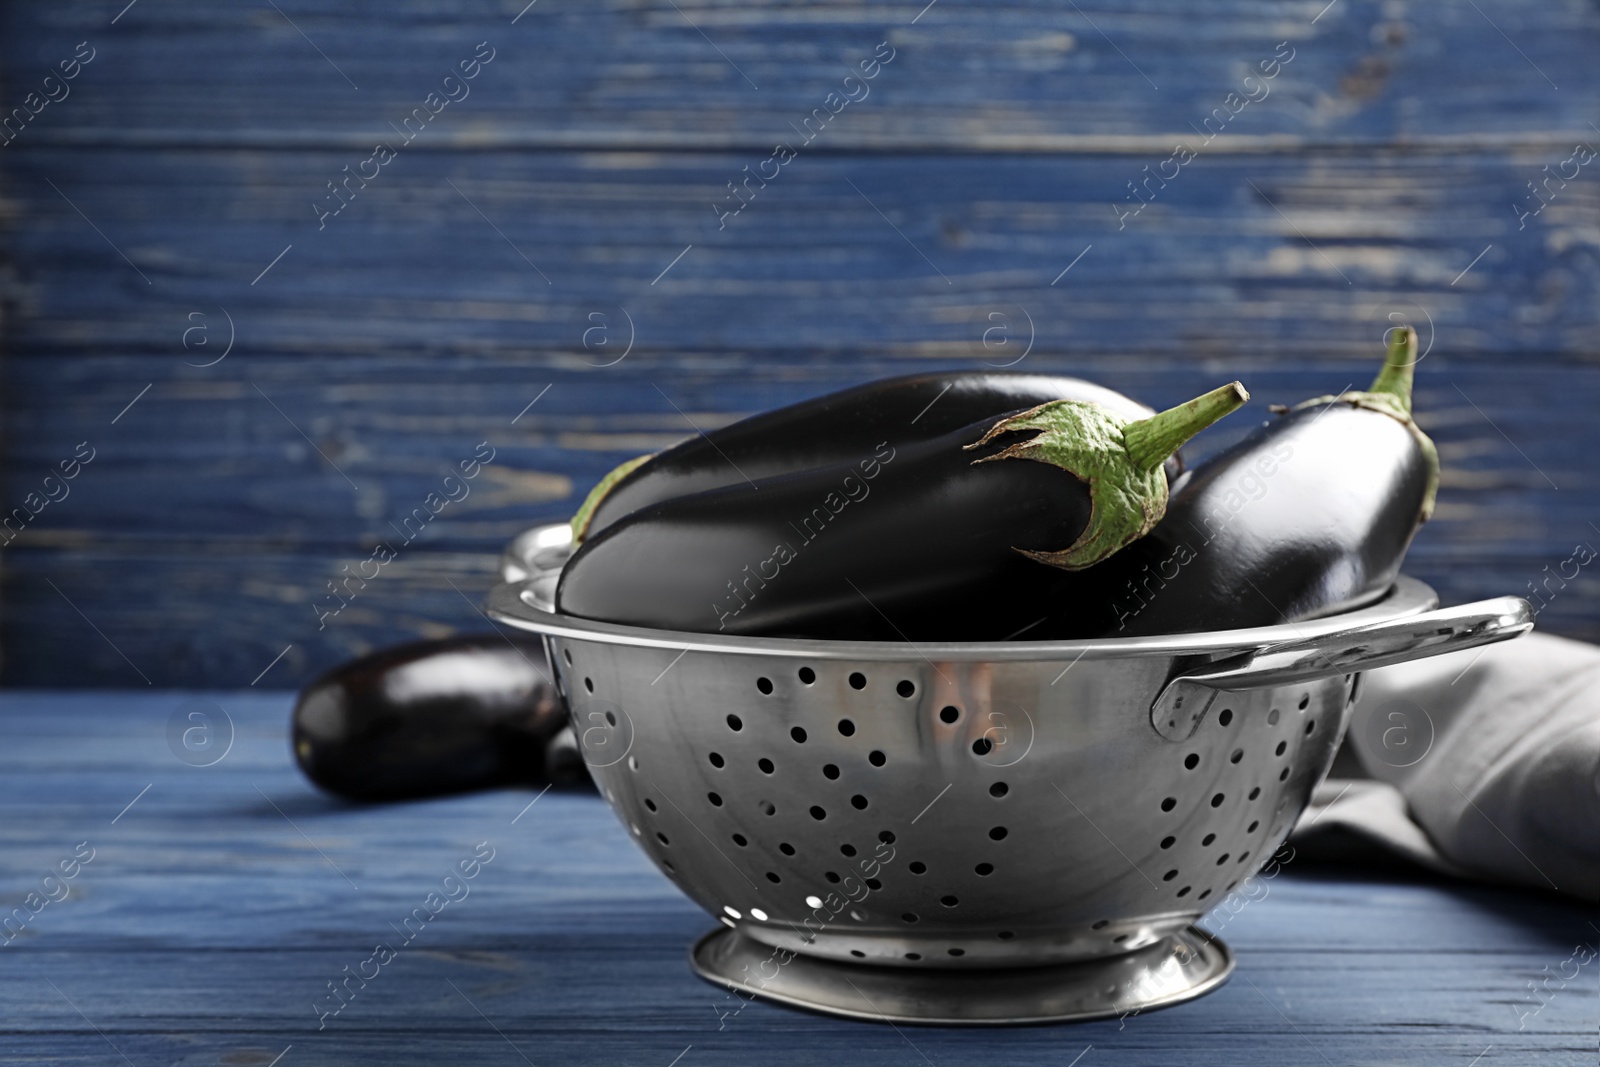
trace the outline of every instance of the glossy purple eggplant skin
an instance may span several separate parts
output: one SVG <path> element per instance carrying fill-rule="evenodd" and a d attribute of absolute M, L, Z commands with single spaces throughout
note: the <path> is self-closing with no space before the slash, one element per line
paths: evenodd
<path fill-rule="evenodd" d="M 415 798 L 516 784 L 582 784 L 588 776 L 577 753 L 552 744 L 568 722 L 566 706 L 548 679 L 553 677 L 541 641 L 493 633 L 413 643 L 386 649 L 342 665 L 311 683 L 301 694 L 292 717 L 292 749 L 303 772 L 320 788 L 347 798 L 367 801 Z"/>
<path fill-rule="evenodd" d="M 1155 414 L 1152 409 L 1109 388 L 1072 377 L 1011 372 L 960 371 L 914 375 L 879 380 L 767 412 L 691 438 L 646 460 L 615 485 L 597 506 L 581 536 L 590 539 L 624 516 L 665 500 L 734 485 L 762 484 L 769 479 L 802 470 L 858 461 L 886 439 L 898 444 L 938 437 L 978 421 L 1060 399 L 1094 402 L 1134 420 Z M 1169 479 L 1181 472 L 1181 462 L 1175 455 L 1168 463 Z"/>
<path fill-rule="evenodd" d="M 1077 607 L 1053 615 L 1036 636 L 1059 638 L 1144 636 L 1272 625 L 1333 614 L 1371 603 L 1389 590 L 1422 519 L 1432 461 L 1415 434 L 1392 416 L 1337 401 L 1298 409 L 1267 424 L 1240 443 L 1195 468 L 1174 486 L 1165 517 L 1150 533 L 1100 565 L 1077 576 Z"/>
<path fill-rule="evenodd" d="M 680 631 L 889 640 L 1002 638 L 1028 620 L 1016 621 L 1055 569 L 1022 556 L 1014 549 L 1059 550 L 1073 543 L 1089 521 L 1090 488 L 1075 476 L 1051 464 L 1021 460 L 974 463 L 1005 448 L 1016 435 L 1007 434 L 968 452 L 997 420 L 986 415 L 981 421 L 930 440 L 870 446 L 857 460 L 769 478 L 756 488 L 742 484 L 667 500 L 635 513 L 586 542 L 564 568 L 556 593 L 558 611 L 592 619 Z"/>

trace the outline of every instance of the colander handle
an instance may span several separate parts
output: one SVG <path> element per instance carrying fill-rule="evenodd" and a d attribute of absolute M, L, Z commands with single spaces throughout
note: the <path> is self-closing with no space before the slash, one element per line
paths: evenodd
<path fill-rule="evenodd" d="M 1255 690 L 1347 674 L 1499 642 L 1520 636 L 1534 628 L 1532 606 L 1520 597 L 1501 597 L 1348 629 L 1317 638 L 1265 647 L 1249 654 L 1172 678 L 1151 706 L 1151 725 L 1166 739 L 1179 743 L 1191 737 L 1221 691 Z"/>

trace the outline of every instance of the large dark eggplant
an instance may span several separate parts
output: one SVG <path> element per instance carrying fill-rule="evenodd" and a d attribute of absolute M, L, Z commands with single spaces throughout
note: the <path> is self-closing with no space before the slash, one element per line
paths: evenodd
<path fill-rule="evenodd" d="M 618 520 L 578 550 L 564 568 L 555 596 L 560 611 L 597 620 L 685 631 L 871 639 L 1003 637 L 1018 628 L 1017 613 L 1037 606 L 1042 583 L 1053 574 L 1093 566 L 1150 529 L 1160 518 L 1169 492 L 1162 463 L 1189 437 L 1242 404 L 1249 394 L 1234 383 L 1160 414 L 1135 421 L 1091 402 L 1055 401 L 997 420 L 991 417 L 927 441 L 884 440 L 860 459 L 766 479 L 760 487 L 732 486 L 662 501 Z"/>
<path fill-rule="evenodd" d="M 1060 614 L 1038 632 L 1041 637 L 1134 636 L 1272 625 L 1342 612 L 1379 599 L 1391 586 L 1416 531 L 1432 512 L 1439 474 L 1437 450 L 1411 417 L 1411 390 L 1416 358 L 1416 334 L 1407 327 L 1392 333 L 1385 365 L 1369 390 L 1308 400 L 1188 474 L 1173 490 L 1165 518 L 1145 537 L 1083 577 L 1082 601 L 1098 610 Z"/>
<path fill-rule="evenodd" d="M 1096 403 L 1131 420 L 1149 417 L 1155 411 L 1115 391 L 1077 378 L 1036 374 L 962 371 L 884 379 L 766 412 L 689 439 L 667 450 L 628 461 L 609 472 L 591 492 L 571 522 L 576 542 L 595 536 L 621 517 L 664 500 L 732 485 L 761 485 L 769 478 L 832 464 L 856 462 L 885 440 L 901 444 L 938 437 L 975 422 L 1062 399 Z M 1169 477 L 1176 477 L 1182 466 L 1175 456 L 1169 466 Z"/>
<path fill-rule="evenodd" d="M 342 665 L 310 684 L 301 694 L 292 719 L 293 752 L 304 773 L 321 788 L 356 800 L 394 800 L 515 784 L 580 784 L 587 780 L 580 754 L 558 736 L 568 723 L 565 705 L 549 680 L 551 673 L 541 641 L 488 634 L 412 643 L 387 649 Z"/>

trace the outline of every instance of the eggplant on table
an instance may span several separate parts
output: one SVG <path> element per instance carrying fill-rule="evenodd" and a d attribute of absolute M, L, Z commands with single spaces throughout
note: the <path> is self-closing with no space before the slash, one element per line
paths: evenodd
<path fill-rule="evenodd" d="M 322 789 L 355 800 L 396 800 L 516 784 L 582 784 L 588 780 L 581 756 L 566 730 L 567 708 L 553 684 L 542 641 L 493 633 L 411 643 L 373 653 L 328 672 L 303 689 L 292 717 L 292 748 L 303 773 Z"/>
<path fill-rule="evenodd" d="M 1369 390 L 1306 400 L 1236 445 L 1189 472 L 1174 490 L 1164 518 L 1148 535 L 1102 566 L 1082 575 L 1082 606 L 1092 609 L 1056 615 L 1040 632 L 1053 637 L 1132 636 L 1263 626 L 1337 613 L 1375 601 L 1391 588 L 1414 534 L 1432 513 L 1439 477 L 1437 450 L 1413 419 L 1411 398 L 1417 347 L 1416 332 L 1404 327 L 1391 332 L 1384 366 Z"/>
<path fill-rule="evenodd" d="M 764 483 L 768 478 L 837 463 L 853 463 L 872 453 L 878 442 L 906 443 L 937 437 L 981 420 L 1059 400 L 1089 401 L 1134 421 L 1156 414 L 1152 409 L 1109 388 L 1077 378 L 1026 373 L 965 371 L 914 375 L 884 379 L 766 412 L 688 439 L 667 450 L 626 461 L 607 474 L 590 493 L 572 520 L 575 543 L 596 535 L 623 516 L 661 501 L 728 486 Z M 1176 477 L 1182 466 L 1175 454 L 1169 462 L 1169 476 Z"/>
<path fill-rule="evenodd" d="M 1249 395 L 1237 381 L 1157 415 L 1134 419 L 1093 402 L 1057 400 L 997 419 L 991 416 L 931 439 L 880 442 L 853 460 L 769 478 L 758 486 L 738 484 L 661 501 L 618 519 L 584 543 L 564 567 L 555 596 L 559 611 L 597 620 L 696 632 L 878 639 L 999 639 L 1018 627 L 1017 615 L 1036 609 L 1042 580 L 1053 573 L 1091 567 L 1147 532 L 1162 516 L 1169 490 L 1163 463 L 1192 435 L 1241 405 Z"/>

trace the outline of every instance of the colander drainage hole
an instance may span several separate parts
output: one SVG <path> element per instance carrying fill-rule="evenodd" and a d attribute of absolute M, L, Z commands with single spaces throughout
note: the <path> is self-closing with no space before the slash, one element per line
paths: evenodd
<path fill-rule="evenodd" d="M 816 820 L 821 821 L 825 819 L 827 814 L 825 810 L 820 806 L 813 805 L 810 809 L 811 816 Z"/>
<path fill-rule="evenodd" d="M 748 841 L 742 834 L 734 833 L 731 838 L 735 844 L 741 847 L 744 847 L 748 845 Z"/>
<path fill-rule="evenodd" d="M 728 727 L 736 732 L 742 730 L 742 720 L 735 714 L 729 714 L 726 719 Z"/>
<path fill-rule="evenodd" d="M 854 672 L 849 675 L 848 682 L 853 689 L 860 690 L 864 689 L 867 683 L 865 675 L 860 672 Z"/>
<path fill-rule="evenodd" d="M 574 663 L 570 649 L 564 649 L 563 654 L 565 661 L 569 667 Z"/>
<path fill-rule="evenodd" d="M 879 832 L 879 840 L 884 843 L 892 844 L 896 841 L 896 837 L 892 831 L 885 830 Z"/>
<path fill-rule="evenodd" d="M 855 725 L 851 719 L 841 719 L 838 723 L 838 732 L 843 736 L 849 737 L 855 733 Z"/>
<path fill-rule="evenodd" d="M 876 767 L 881 767 L 885 765 L 886 761 L 886 756 L 881 750 L 874 750 L 868 755 L 869 763 Z"/>
<path fill-rule="evenodd" d="M 1213 808 L 1220 807 L 1225 800 L 1225 795 L 1219 792 L 1212 797 L 1210 803 Z"/>
<path fill-rule="evenodd" d="M 841 854 L 847 857 L 853 857 L 857 854 L 857 850 L 851 845 L 847 843 L 840 846 L 840 850 Z"/>
<path fill-rule="evenodd" d="M 1231 855 L 1228 853 L 1223 853 L 1217 858 L 1216 865 L 1219 866 L 1224 865 Z"/>
<path fill-rule="evenodd" d="M 1184 759 L 1184 767 L 1188 770 L 1194 770 L 1198 765 L 1200 761 L 1198 754 L 1192 753 Z"/>
<path fill-rule="evenodd" d="M 823 766 L 823 773 L 825 777 L 831 780 L 837 779 L 841 773 L 836 765 L 828 764 Z"/>
<path fill-rule="evenodd" d="M 975 866 L 974 870 L 977 875 L 981 877 L 986 877 L 994 872 L 994 865 L 987 863 L 981 863 Z"/>
<path fill-rule="evenodd" d="M 790 734 L 793 740 L 797 743 L 804 743 L 807 738 L 806 731 L 802 728 L 797 726 L 791 729 Z"/>
<path fill-rule="evenodd" d="M 763 757 L 758 760 L 758 768 L 765 774 L 772 774 L 775 770 L 775 766 L 770 759 Z"/>
<path fill-rule="evenodd" d="M 1307 737 L 1311 736 L 1315 729 L 1315 721 L 1313 718 L 1312 720 L 1308 720 L 1304 732 Z"/>
<path fill-rule="evenodd" d="M 1238 858 L 1238 862 L 1241 863 L 1245 862 L 1250 854 L 1248 850 L 1240 853 Z"/>
<path fill-rule="evenodd" d="M 858 794 L 852 796 L 851 801 L 852 806 L 858 810 L 865 810 L 869 805 L 869 801 L 865 796 Z"/>
<path fill-rule="evenodd" d="M 1125 933 L 1117 936 L 1112 939 L 1114 943 L 1120 944 L 1126 942 L 1131 935 Z"/>
<path fill-rule="evenodd" d="M 941 898 L 940 902 L 943 906 L 952 908 L 959 905 L 959 899 L 953 895 L 946 895 Z"/>
<path fill-rule="evenodd" d="M 878 891 L 882 889 L 882 881 L 874 878 L 869 878 L 865 880 L 869 888 L 874 891 Z"/>
<path fill-rule="evenodd" d="M 714 791 L 707 794 L 708 799 L 713 806 L 719 807 L 723 806 L 723 799 Z"/>
<path fill-rule="evenodd" d="M 1275 725 L 1278 723 L 1280 716 L 1279 710 L 1275 708 L 1270 710 L 1266 721 L 1269 726 Z"/>
<path fill-rule="evenodd" d="M 1283 756 L 1286 750 L 1287 746 L 1286 742 L 1280 741 L 1275 749 L 1275 755 L 1280 757 Z"/>
<path fill-rule="evenodd" d="M 994 747 L 992 742 L 986 737 L 981 737 L 973 741 L 971 748 L 973 752 L 980 757 L 988 754 Z"/>
<path fill-rule="evenodd" d="M 636 757 L 630 756 L 628 761 L 630 769 L 635 772 L 639 771 L 640 765 Z"/>
<path fill-rule="evenodd" d="M 909 680 L 902 680 L 897 683 L 896 692 L 900 697 L 909 699 L 914 696 L 916 689 L 915 684 Z"/>
<path fill-rule="evenodd" d="M 838 884 L 841 880 L 840 876 L 835 872 L 831 871 L 826 871 L 824 876 L 827 881 L 832 884 Z"/>
<path fill-rule="evenodd" d="M 965 953 L 963 949 L 954 947 L 947 949 L 948 955 L 955 957 L 963 956 Z"/>
<path fill-rule="evenodd" d="M 913 952 L 904 954 L 904 958 L 911 961 L 918 961 L 923 957 L 918 953 Z"/>
<path fill-rule="evenodd" d="M 797 676 L 802 683 L 806 685 L 814 684 L 816 675 L 813 669 L 809 667 L 801 667 L 797 672 Z"/>
<path fill-rule="evenodd" d="M 1093 923 L 1091 928 L 1095 930 L 1099 930 L 1104 928 L 1109 925 L 1109 920 L 1105 920 L 1101 919 Z"/>
<path fill-rule="evenodd" d="M 1169 835 L 1160 841 L 1160 847 L 1163 849 L 1170 849 L 1177 839 L 1173 836 Z"/>
<path fill-rule="evenodd" d="M 1201 900 L 1205 899 L 1211 894 L 1212 890 L 1208 888 L 1200 893 L 1197 898 Z"/>
<path fill-rule="evenodd" d="M 1259 821 L 1252 821 L 1250 825 L 1247 828 L 1247 833 L 1253 833 L 1259 828 Z"/>
<path fill-rule="evenodd" d="M 1167 871 L 1163 876 L 1163 881 L 1171 881 L 1175 879 L 1180 872 L 1176 869 Z"/>
<path fill-rule="evenodd" d="M 1002 840 L 1007 836 L 1008 832 L 1004 826 L 995 826 L 989 832 L 989 837 L 993 840 L 997 841 Z"/>
<path fill-rule="evenodd" d="M 1310 702 L 1309 694 L 1303 694 L 1298 706 L 1300 710 L 1305 710 L 1308 706 Z"/>
<path fill-rule="evenodd" d="M 585 689 L 592 694 L 594 691 L 594 686 L 591 678 L 585 676 L 584 681 Z"/>
<path fill-rule="evenodd" d="M 1176 896 L 1181 898 L 1189 894 L 1192 888 L 1189 886 L 1184 886 L 1177 892 Z"/>
<path fill-rule="evenodd" d="M 1286 781 L 1290 772 L 1290 767 L 1284 767 L 1281 771 L 1279 777 L 1279 781 Z"/>
<path fill-rule="evenodd" d="M 614 712 L 608 711 L 604 713 L 607 724 L 614 727 L 617 725 L 617 719 Z"/>
<path fill-rule="evenodd" d="M 990 787 L 989 792 L 992 797 L 999 798 L 1006 796 L 1009 791 L 1009 787 L 1006 782 L 994 782 Z"/>
<path fill-rule="evenodd" d="M 1177 802 L 1175 798 L 1171 797 L 1167 797 L 1162 800 L 1160 807 L 1163 812 L 1171 812 L 1176 806 Z"/>
<path fill-rule="evenodd" d="M 1013 939 L 1015 935 L 1012 931 L 999 931 L 997 934 L 998 939 L 1003 940 L 1008 940 Z"/>
<path fill-rule="evenodd" d="M 959 718 L 960 714 L 960 710 L 954 706 L 948 705 L 941 709 L 939 716 L 942 722 L 949 724 L 954 724 Z"/>
<path fill-rule="evenodd" d="M 770 695 L 773 691 L 773 684 L 767 677 L 758 677 L 756 685 L 759 692 L 764 695 Z"/>
<path fill-rule="evenodd" d="M 797 853 L 795 849 L 791 844 L 784 842 L 779 844 L 779 849 L 785 856 L 793 856 Z"/>
<path fill-rule="evenodd" d="M 1219 713 L 1218 720 L 1219 725 L 1226 727 L 1231 724 L 1234 714 L 1231 709 L 1224 709 Z"/>
<path fill-rule="evenodd" d="M 709 752 L 708 759 L 712 766 L 721 769 L 725 764 L 725 760 L 718 752 Z"/>
<path fill-rule="evenodd" d="M 916 923 L 919 919 L 917 915 L 913 913 L 908 912 L 901 915 L 902 921 L 910 924 Z"/>
<path fill-rule="evenodd" d="M 1204 836 L 1201 842 L 1202 846 L 1209 846 L 1216 840 L 1216 835 L 1213 833 Z"/>
<path fill-rule="evenodd" d="M 644 803 L 648 810 L 655 812 L 658 810 L 657 805 L 649 798 L 645 798 Z"/>
<path fill-rule="evenodd" d="M 865 958 L 865 953 L 859 950 L 850 950 L 850 955 L 857 958 Z"/>
<path fill-rule="evenodd" d="M 1254 802 L 1259 796 L 1261 791 L 1259 787 L 1255 787 L 1249 792 L 1247 799 Z"/>
<path fill-rule="evenodd" d="M 662 860 L 661 862 L 664 869 L 671 873 L 675 873 L 676 869 L 670 861 Z"/>
<path fill-rule="evenodd" d="M 779 884 L 781 881 L 780 877 L 774 872 L 766 872 L 766 878 L 774 884 Z"/>
<path fill-rule="evenodd" d="M 774 816 L 777 810 L 775 804 L 769 801 L 761 801 L 759 805 L 763 813 L 768 816 Z"/>
<path fill-rule="evenodd" d="M 659 832 L 655 833 L 659 841 L 664 845 L 669 845 L 670 841 L 664 833 Z"/>
<path fill-rule="evenodd" d="M 918 875 L 926 873 L 927 868 L 925 864 L 920 861 L 914 861 L 907 866 L 911 873 Z"/>

